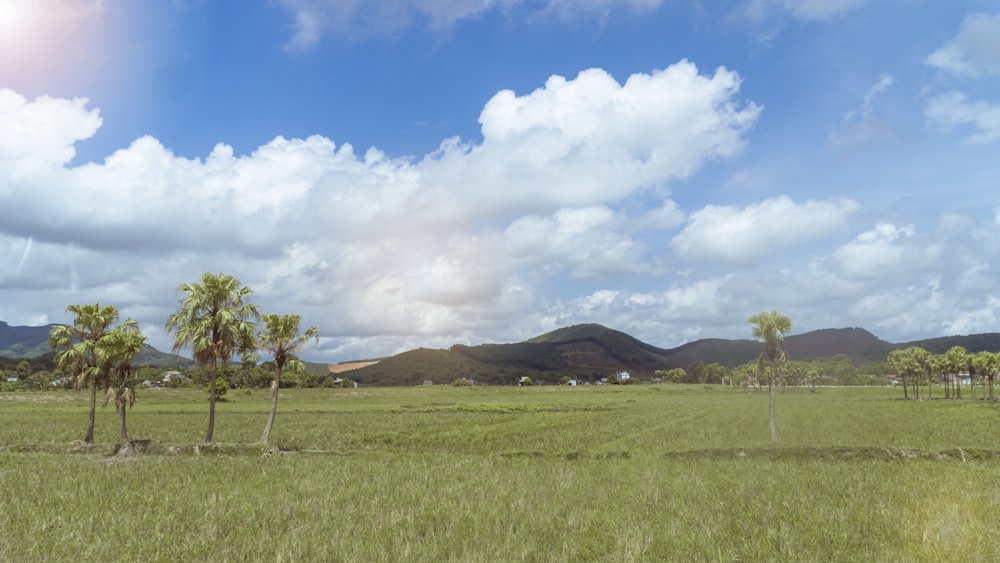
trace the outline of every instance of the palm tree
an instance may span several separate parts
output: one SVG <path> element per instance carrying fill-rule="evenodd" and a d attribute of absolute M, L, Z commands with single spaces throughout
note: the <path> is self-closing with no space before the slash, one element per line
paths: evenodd
<path fill-rule="evenodd" d="M 48 342 L 50 348 L 61 352 L 56 356 L 56 363 L 63 369 L 69 368 L 74 377 L 78 388 L 82 385 L 89 384 L 91 388 L 88 425 L 84 442 L 89 444 L 93 442 L 96 406 L 96 394 L 98 385 L 107 383 L 104 372 L 99 367 L 97 356 L 97 343 L 110 332 L 112 326 L 119 318 L 118 308 L 110 305 L 102 307 L 99 303 L 79 305 L 70 305 L 66 310 L 74 314 L 72 326 L 58 325 L 50 330 Z"/>
<path fill-rule="evenodd" d="M 777 440 L 775 424 L 775 404 L 776 360 L 784 356 L 780 344 L 786 333 L 790 332 L 792 325 L 791 319 L 775 310 L 769 312 L 762 311 L 750 317 L 747 321 L 754 325 L 752 333 L 755 338 L 761 339 L 764 343 L 764 350 L 760 357 L 761 364 L 765 355 L 770 363 L 771 371 L 770 383 L 769 416 L 770 431 L 772 442 Z"/>
<path fill-rule="evenodd" d="M 301 362 L 295 354 L 310 340 L 318 341 L 318 328 L 314 326 L 309 327 L 305 332 L 299 334 L 300 315 L 286 315 L 268 314 L 261 317 L 265 327 L 259 332 L 257 346 L 273 355 L 276 369 L 276 377 L 271 386 L 272 399 L 270 413 L 261 440 L 264 445 L 268 444 L 270 434 L 275 418 L 282 372 L 286 365 L 293 368 L 300 368 Z"/>
<path fill-rule="evenodd" d="M 906 377 L 908 370 L 907 359 L 907 355 L 904 350 L 900 349 L 890 351 L 887 358 L 887 362 L 896 375 L 902 378 L 902 385 L 904 393 L 904 400 L 908 400 L 907 382 Z"/>
<path fill-rule="evenodd" d="M 961 375 L 962 371 L 967 369 L 969 364 L 969 355 L 966 349 L 961 346 L 954 346 L 943 354 L 944 366 L 950 374 L 954 374 L 955 382 L 955 398 L 961 399 L 961 384 L 962 386 Z"/>
<path fill-rule="evenodd" d="M 138 329 L 137 322 L 128 318 L 122 325 L 112 331 L 98 342 L 97 353 L 101 367 L 109 373 L 112 384 L 109 388 L 105 400 L 105 405 L 110 400 L 114 401 L 115 407 L 120 416 L 119 441 L 119 455 L 128 455 L 134 452 L 134 448 L 128 437 L 126 422 L 126 408 L 131 408 L 135 403 L 134 374 L 133 360 L 142 351 L 147 339 Z"/>
<path fill-rule="evenodd" d="M 198 282 L 180 285 L 177 290 L 184 293 L 178 310 L 169 316 L 166 325 L 167 331 L 176 333 L 173 348 L 175 353 L 189 346 L 198 365 L 211 365 L 210 386 L 210 405 L 208 427 L 205 442 L 212 443 L 214 436 L 216 386 L 219 364 L 226 365 L 235 354 L 252 348 L 254 322 L 258 316 L 256 306 L 249 302 L 252 290 L 230 275 L 204 273 Z"/>
<path fill-rule="evenodd" d="M 994 379 L 1000 367 L 1000 352 L 979 351 L 973 358 L 973 362 L 978 373 L 983 376 L 988 384 L 989 394 L 988 401 L 994 401 Z"/>
<path fill-rule="evenodd" d="M 918 386 L 920 375 L 926 375 L 928 388 L 928 399 L 932 399 L 931 376 L 934 366 L 931 357 L 931 353 L 924 349 L 918 346 L 914 346 L 907 349 L 912 363 L 916 368 L 916 377 L 915 390 Z M 915 397 L 919 399 L 919 393 L 915 393 Z"/>

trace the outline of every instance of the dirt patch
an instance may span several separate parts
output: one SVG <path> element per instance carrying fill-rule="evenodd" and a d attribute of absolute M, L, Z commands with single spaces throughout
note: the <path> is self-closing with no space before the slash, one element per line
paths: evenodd
<path fill-rule="evenodd" d="M 353 362 L 331 365 L 327 366 L 330 374 L 337 374 L 355 370 L 378 363 L 378 361 L 369 361 L 365 362 Z"/>
<path fill-rule="evenodd" d="M 76 400 L 75 397 L 62 394 L 48 393 L 42 392 L 37 394 L 24 395 L 20 394 L 8 394 L 4 393 L 0 394 L 0 401 L 19 402 L 46 403 L 49 402 L 70 402 Z"/>

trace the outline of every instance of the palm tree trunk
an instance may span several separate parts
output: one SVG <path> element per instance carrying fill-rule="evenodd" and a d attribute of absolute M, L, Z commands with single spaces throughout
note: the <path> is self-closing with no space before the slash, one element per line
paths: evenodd
<path fill-rule="evenodd" d="M 96 393 L 97 383 L 93 379 L 91 382 L 91 390 L 89 410 L 88 426 L 84 442 L 92 445 L 94 437 L 95 420 L 96 410 Z"/>
<path fill-rule="evenodd" d="M 210 398 L 209 396 L 210 406 L 208 426 L 205 443 L 212 443 L 214 436 L 215 411 L 216 395 L 217 367 L 217 358 L 213 357 L 212 364 L 212 369 L 210 381 Z"/>
<path fill-rule="evenodd" d="M 902 379 L 902 384 L 904 391 L 904 400 L 908 400 L 909 398 L 908 392 L 907 381 L 904 373 L 901 375 Z"/>
<path fill-rule="evenodd" d="M 134 449 L 128 437 L 126 422 L 126 405 L 123 404 L 119 406 L 120 412 L 120 447 L 118 453 L 121 456 L 126 456 L 134 453 Z"/>
<path fill-rule="evenodd" d="M 266 445 L 269 440 L 269 436 L 272 429 L 276 414 L 276 410 L 278 401 L 278 396 L 280 387 L 281 369 L 278 367 L 276 377 L 272 391 L 272 399 L 269 417 L 265 427 L 261 442 Z"/>
<path fill-rule="evenodd" d="M 775 390 L 776 380 L 775 365 L 772 360 L 771 365 L 770 398 L 769 399 L 769 424 L 771 440 L 773 441 L 777 441 L 775 421 L 775 398 L 776 388 Z"/>

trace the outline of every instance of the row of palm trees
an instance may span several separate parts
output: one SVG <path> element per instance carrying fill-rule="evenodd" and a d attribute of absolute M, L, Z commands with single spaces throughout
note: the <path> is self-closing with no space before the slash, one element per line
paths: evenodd
<path fill-rule="evenodd" d="M 962 379 L 967 373 L 971 383 L 972 399 L 976 398 L 976 380 L 984 386 L 982 398 L 994 401 L 994 380 L 1000 372 L 1000 352 L 981 351 L 977 353 L 969 353 L 963 346 L 954 346 L 944 353 L 935 355 L 917 345 L 908 348 L 889 352 L 888 363 L 900 379 L 904 390 L 904 399 L 921 399 L 922 388 L 925 384 L 927 398 L 932 398 L 932 385 L 935 373 L 939 375 L 939 381 L 944 389 L 945 398 L 962 399 Z"/>
<path fill-rule="evenodd" d="M 277 410 L 278 390 L 283 369 L 298 371 L 304 367 L 297 354 L 310 341 L 318 340 L 318 328 L 312 326 L 300 333 L 300 317 L 296 315 L 261 314 L 250 300 L 253 291 L 234 277 L 224 274 L 204 273 L 197 282 L 181 284 L 177 290 L 182 294 L 177 311 L 169 316 L 165 328 L 175 336 L 173 352 L 189 349 L 197 363 L 211 368 L 209 391 L 209 419 L 205 442 L 214 442 L 215 413 L 217 396 L 216 385 L 219 368 L 228 364 L 236 354 L 246 361 L 258 361 L 260 351 L 273 357 L 276 374 L 271 386 L 272 398 L 271 407 L 261 440 L 264 445 L 268 443 Z M 125 411 L 135 403 L 133 361 L 147 343 L 135 320 L 127 319 L 116 326 L 120 314 L 116 306 L 95 304 L 70 305 L 66 310 L 75 316 L 72 325 L 54 327 L 49 334 L 49 346 L 58 352 L 55 363 L 73 374 L 78 386 L 90 385 L 91 393 L 87 433 L 83 441 L 93 443 L 97 390 L 104 388 L 107 402 L 113 401 L 120 416 L 119 453 L 126 456 L 135 450 L 128 437 Z"/>

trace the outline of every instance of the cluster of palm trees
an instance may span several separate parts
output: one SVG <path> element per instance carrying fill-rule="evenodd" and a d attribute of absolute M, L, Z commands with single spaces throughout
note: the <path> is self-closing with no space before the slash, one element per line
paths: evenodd
<path fill-rule="evenodd" d="M 969 353 L 963 346 L 954 346 L 942 354 L 935 355 L 917 345 L 905 349 L 895 350 L 889 353 L 887 362 L 895 372 L 903 387 L 905 399 L 921 399 L 922 387 L 926 386 L 926 395 L 928 399 L 933 397 L 932 386 L 936 374 L 940 385 L 944 388 L 944 398 L 962 399 L 962 380 L 966 377 L 970 379 L 972 398 L 976 399 L 976 383 L 984 387 L 980 398 L 994 401 L 994 381 L 1000 370 L 1000 352 L 983 351 L 976 353 Z"/>
<path fill-rule="evenodd" d="M 147 340 L 139 331 L 137 322 L 129 318 L 115 326 L 119 319 L 119 309 L 110 305 L 105 306 L 95 303 L 69 306 L 67 310 L 75 315 L 73 324 L 68 326 L 57 326 L 51 329 L 49 336 L 49 346 L 55 350 L 60 350 L 55 359 L 57 365 L 70 371 L 79 385 L 89 384 L 91 389 L 88 424 L 84 442 L 93 443 L 95 413 L 98 387 L 103 387 L 106 392 L 105 404 L 112 400 L 120 417 L 120 454 L 132 453 L 133 449 L 127 433 L 126 418 L 126 407 L 131 407 L 135 401 L 135 393 L 132 381 L 134 359 L 141 351 Z"/>
<path fill-rule="evenodd" d="M 236 354 L 244 360 L 257 361 L 259 350 L 273 356 L 276 373 L 272 386 L 272 403 L 261 441 L 267 445 L 275 419 L 280 381 L 283 369 L 302 370 L 303 364 L 296 354 L 311 340 L 318 340 L 318 329 L 313 326 L 299 333 L 300 317 L 296 315 L 260 314 L 250 299 L 253 292 L 234 277 L 224 274 L 204 273 L 197 282 L 181 284 L 177 290 L 182 294 L 177 311 L 169 316 L 165 327 L 175 335 L 173 352 L 190 349 L 197 364 L 211 367 L 209 391 L 209 419 L 205 442 L 210 444 L 214 440 L 216 389 L 219 366 L 226 366 Z M 49 346 L 58 351 L 55 363 L 73 374 L 78 386 L 91 385 L 91 396 L 86 443 L 93 443 L 93 437 L 97 389 L 102 386 L 120 414 L 120 455 L 135 451 L 127 435 L 125 412 L 135 401 L 133 361 L 147 342 L 134 320 L 127 319 L 116 327 L 119 316 L 117 307 L 94 305 L 71 305 L 67 310 L 75 315 L 72 325 L 55 327 L 50 331 Z"/>

